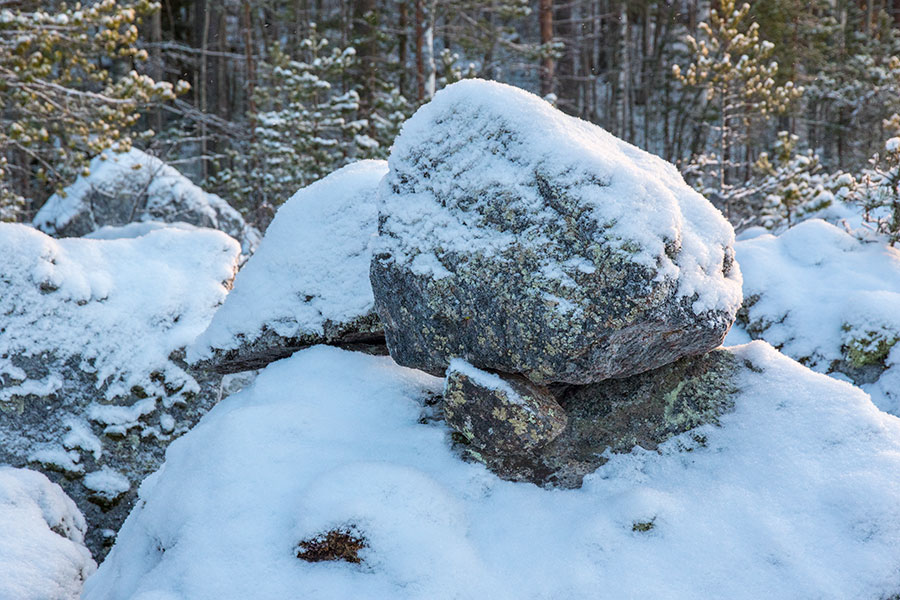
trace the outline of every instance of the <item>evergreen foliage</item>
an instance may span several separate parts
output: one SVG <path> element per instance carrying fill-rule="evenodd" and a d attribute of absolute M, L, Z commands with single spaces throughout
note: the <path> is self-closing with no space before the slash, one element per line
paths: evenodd
<path fill-rule="evenodd" d="M 748 190 L 735 186 L 735 180 L 746 173 L 749 162 L 745 146 L 758 123 L 786 110 L 790 103 L 802 96 L 802 90 L 789 81 L 782 85 L 775 85 L 778 63 L 768 62 L 775 45 L 761 39 L 757 22 L 746 23 L 750 7 L 748 3 L 736 8 L 734 0 L 721 0 L 719 9 L 711 9 L 709 22 L 700 23 L 701 37 L 686 36 L 692 60 L 683 71 L 678 64 L 673 66 L 673 75 L 684 85 L 705 90 L 705 109 L 714 141 L 706 152 L 692 158 L 688 172 L 696 174 L 700 189 L 722 205 L 727 217 L 744 216 L 745 211 L 738 205 L 748 194 Z"/>
<path fill-rule="evenodd" d="M 44 3 L 32 1 L 14 3 L 0 11 L 0 220 L 15 220 L 29 215 L 35 200 L 41 200 L 85 171 L 91 157 L 114 145 L 120 150 L 127 150 L 133 141 L 129 130 L 139 119 L 141 109 L 157 102 L 171 100 L 188 86 L 184 83 L 158 82 L 126 66 L 147 60 L 147 52 L 137 47 L 140 18 L 160 9 L 159 4 L 142 0 L 118 3 L 113 0 L 104 0 L 83 6 L 60 4 L 51 13 L 41 8 Z"/>

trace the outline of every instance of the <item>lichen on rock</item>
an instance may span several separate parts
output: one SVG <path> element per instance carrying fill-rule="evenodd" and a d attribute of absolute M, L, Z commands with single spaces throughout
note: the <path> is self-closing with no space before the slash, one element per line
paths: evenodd
<path fill-rule="evenodd" d="M 741 367 L 729 350 L 719 349 L 698 357 L 688 357 L 654 370 L 626 378 L 608 380 L 584 386 L 556 386 L 553 390 L 568 419 L 567 425 L 554 440 L 536 451 L 514 454 L 469 447 L 462 443 L 456 445 L 467 458 L 483 463 L 501 478 L 563 488 L 580 487 L 584 477 L 606 462 L 608 453 L 626 453 L 639 446 L 651 451 L 670 438 L 705 424 L 716 424 L 720 416 L 733 407 L 733 396 L 737 391 L 735 377 Z"/>
<path fill-rule="evenodd" d="M 475 447 L 494 452 L 517 454 L 535 450 L 549 443 L 561 433 L 566 423 L 566 415 L 548 389 L 534 384 L 520 376 L 484 372 L 459 359 L 453 359 L 448 369 L 443 402 L 444 417 L 448 425 L 465 436 L 466 440 Z"/>

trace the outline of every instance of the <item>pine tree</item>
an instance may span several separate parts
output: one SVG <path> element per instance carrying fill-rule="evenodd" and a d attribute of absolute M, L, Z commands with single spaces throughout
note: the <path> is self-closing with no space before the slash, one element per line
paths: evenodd
<path fill-rule="evenodd" d="M 887 236 L 889 243 L 894 244 L 900 242 L 900 114 L 895 114 L 884 122 L 884 128 L 893 135 L 885 142 L 883 152 L 875 154 L 870 161 L 870 168 L 864 170 L 859 178 L 854 199 L 859 203 L 864 211 L 864 219 L 872 225 L 876 232 Z"/>
<path fill-rule="evenodd" d="M 26 219 L 54 189 L 60 189 L 80 173 L 85 173 L 89 159 L 114 145 L 120 151 L 127 150 L 133 141 L 129 131 L 139 118 L 141 110 L 157 102 L 174 99 L 176 93 L 186 90 L 187 86 L 183 81 L 176 86 L 154 80 L 131 69 L 119 76 L 113 68 L 147 59 L 147 52 L 137 48 L 140 18 L 160 9 L 159 4 L 142 0 L 131 3 L 104 0 L 84 6 L 60 4 L 52 14 L 42 9 L 40 2 L 25 0 L 0 10 L 0 220 Z"/>
<path fill-rule="evenodd" d="M 272 49 L 270 62 L 259 65 L 260 77 L 254 96 L 255 113 L 251 114 L 252 137 L 230 154 L 231 164 L 220 170 L 210 183 L 237 202 L 240 208 L 262 220 L 299 189 L 328 174 L 352 160 L 380 155 L 382 148 L 378 141 L 368 135 L 368 120 L 359 118 L 360 100 L 355 89 L 341 90 L 339 83 L 356 58 L 354 48 L 329 48 L 328 40 L 320 36 L 313 25 L 309 37 L 299 43 L 300 60 L 293 60 L 277 43 Z M 387 130 L 394 126 L 389 118 L 377 124 L 376 129 Z"/>
<path fill-rule="evenodd" d="M 746 192 L 736 188 L 735 183 L 748 174 L 750 163 L 745 147 L 757 122 L 769 120 L 772 116 L 785 110 L 790 103 L 802 95 L 802 90 L 789 81 L 779 87 L 775 82 L 778 70 L 777 62 L 766 62 L 775 48 L 772 43 L 761 40 L 758 23 L 745 24 L 750 7 L 747 3 L 736 9 L 734 0 L 721 0 L 718 10 L 712 8 L 708 22 L 700 23 L 701 38 L 686 37 L 692 60 L 684 70 L 677 65 L 673 66 L 673 75 L 685 86 L 705 91 L 705 112 L 713 138 L 710 150 L 693 158 L 686 172 L 696 177 L 702 190 L 723 207 L 729 219 L 746 217 L 746 210 L 733 204 Z"/>

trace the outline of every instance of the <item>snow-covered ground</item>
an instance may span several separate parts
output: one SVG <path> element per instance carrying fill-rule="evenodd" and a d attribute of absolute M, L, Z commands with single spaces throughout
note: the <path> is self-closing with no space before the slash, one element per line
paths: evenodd
<path fill-rule="evenodd" d="M 730 342 L 739 343 L 747 339 L 747 334 L 766 340 L 786 354 L 818 371 L 831 372 L 840 377 L 852 376 L 883 410 L 900 416 L 900 324 L 900 251 L 877 240 L 864 242 L 843 230 L 822 220 L 815 219 L 802 222 L 778 236 L 757 232 L 737 242 L 736 251 L 743 275 L 746 315 L 729 337 Z"/>
<path fill-rule="evenodd" d="M 78 598 L 85 579 L 97 569 L 88 549 L 83 545 L 86 526 L 84 518 L 71 499 L 66 496 L 60 487 L 52 483 L 43 474 L 25 469 L 15 469 L 0 465 L 0 600 L 74 600 Z"/>
<path fill-rule="evenodd" d="M 640 450 L 613 457 L 577 490 L 545 490 L 529 484 L 504 482 L 477 465 L 463 462 L 451 451 L 446 426 L 420 423 L 422 396 L 440 390 L 441 380 L 393 364 L 391 360 L 317 346 L 269 366 L 250 388 L 219 403 L 196 428 L 170 446 L 165 466 L 142 484 L 141 501 L 124 526 L 110 557 L 87 583 L 84 600 L 143 599 L 169 600 L 311 598 L 781 598 L 884 599 L 900 588 L 900 420 L 877 410 L 866 395 L 851 385 L 808 370 L 760 341 L 731 349 L 748 365 L 739 376 L 735 410 L 714 426 L 671 440 L 659 453 Z M 368 541 L 360 564 L 303 562 L 296 557 L 297 542 L 342 526 L 351 526 Z"/>

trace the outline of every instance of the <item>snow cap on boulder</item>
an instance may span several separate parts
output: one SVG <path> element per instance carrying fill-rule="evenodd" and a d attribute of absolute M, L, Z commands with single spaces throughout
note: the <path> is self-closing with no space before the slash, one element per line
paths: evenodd
<path fill-rule="evenodd" d="M 320 343 L 363 343 L 382 340 L 381 326 L 373 307 L 374 302 L 368 274 L 371 257 L 371 241 L 377 230 L 376 190 L 387 169 L 386 161 L 366 160 L 351 164 L 300 190 L 279 209 L 257 251 L 236 276 L 234 288 L 206 330 L 198 339 L 188 354 L 188 359 L 211 367 L 224 373 L 260 368 L 272 361 L 284 358 L 300 348 Z"/>
<path fill-rule="evenodd" d="M 496 82 L 467 80 L 447 87 L 405 123 L 389 157 L 390 170 L 379 192 L 379 235 L 371 270 L 376 309 L 383 322 L 390 354 L 401 364 L 440 375 L 453 357 L 463 357 L 477 367 L 522 374 L 537 382 L 587 383 L 635 374 L 720 345 L 741 302 L 741 276 L 733 258 L 734 230 L 714 206 L 687 185 L 673 165 L 618 139 L 597 126 L 566 115 L 531 93 Z"/>
<path fill-rule="evenodd" d="M 251 253 L 259 242 L 260 232 L 246 223 L 238 211 L 217 195 L 205 192 L 174 168 L 153 156 L 133 148 L 123 153 L 108 151 L 92 160 L 88 176 L 81 176 L 63 192 L 51 196 L 34 218 L 33 225 L 42 231 L 56 237 L 81 237 L 106 226 L 120 226 L 142 221 L 182 222 L 197 226 L 218 229 L 239 240 L 245 254 Z"/>

